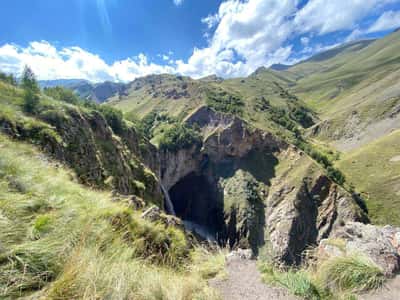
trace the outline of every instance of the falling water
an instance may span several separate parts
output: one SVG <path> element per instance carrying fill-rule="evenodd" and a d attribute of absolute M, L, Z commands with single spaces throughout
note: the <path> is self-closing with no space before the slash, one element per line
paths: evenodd
<path fill-rule="evenodd" d="M 203 226 L 193 222 L 187 220 L 183 220 L 184 225 L 186 230 L 188 230 L 193 232 L 197 234 L 204 239 L 211 242 L 216 242 L 216 240 L 215 235 L 208 230 L 207 227 Z"/>
<path fill-rule="evenodd" d="M 168 192 L 162 184 L 160 182 L 161 189 L 164 195 L 165 199 L 165 203 L 166 209 L 169 214 L 176 215 L 175 212 L 173 204 L 171 200 Z"/>

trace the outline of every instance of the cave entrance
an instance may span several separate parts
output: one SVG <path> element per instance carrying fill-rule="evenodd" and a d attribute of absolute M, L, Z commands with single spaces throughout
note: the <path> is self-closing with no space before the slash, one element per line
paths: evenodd
<path fill-rule="evenodd" d="M 202 238 L 220 241 L 224 227 L 223 204 L 222 196 L 215 181 L 206 177 L 205 175 L 199 175 L 194 173 L 190 173 L 179 181 L 168 191 L 175 210 L 176 215 L 183 220 L 186 228 L 196 233 Z"/>

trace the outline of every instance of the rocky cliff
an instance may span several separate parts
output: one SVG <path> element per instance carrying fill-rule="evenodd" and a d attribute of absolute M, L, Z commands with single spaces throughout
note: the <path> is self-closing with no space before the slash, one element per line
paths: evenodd
<path fill-rule="evenodd" d="M 205 218 L 195 218 L 203 226 L 210 226 L 222 243 L 227 243 L 232 247 L 249 247 L 257 254 L 261 248 L 266 249 L 274 260 L 288 264 L 296 264 L 300 262 L 304 251 L 307 247 L 318 244 L 320 240 L 329 236 L 339 228 L 350 221 L 368 222 L 368 218 L 351 194 L 335 183 L 326 175 L 325 170 L 299 149 L 290 145 L 271 134 L 254 128 L 239 118 L 216 112 L 207 107 L 201 107 L 186 118 L 185 122 L 192 126 L 199 127 L 203 135 L 203 143 L 201 148 L 197 147 L 170 152 L 161 153 L 161 180 L 172 193 L 172 200 L 175 206 L 179 206 L 178 214 L 183 218 L 194 217 L 192 213 L 184 212 L 199 209 L 205 209 L 204 215 L 223 216 L 223 222 L 211 222 Z M 196 185 L 202 185 L 210 191 L 202 196 L 200 191 L 192 194 L 186 190 L 189 183 L 194 191 Z M 186 182 L 186 188 L 181 187 L 181 182 Z"/>
<path fill-rule="evenodd" d="M 351 194 L 335 183 L 327 176 L 324 169 L 299 149 L 283 141 L 272 134 L 253 127 L 238 117 L 216 112 L 207 107 L 200 107 L 183 121 L 188 125 L 199 129 L 203 138 L 202 144 L 173 150 L 158 150 L 139 135 L 129 123 L 114 131 L 105 117 L 98 111 L 67 105 L 59 107 L 42 107 L 35 117 L 9 118 L 1 116 L 1 130 L 14 137 L 39 143 L 44 150 L 74 169 L 81 182 L 95 187 L 115 189 L 116 194 L 135 195 L 130 199 L 143 200 L 165 208 L 162 191 L 168 191 L 178 217 L 186 221 L 194 231 L 207 232 L 207 236 L 212 236 L 220 243 L 231 247 L 252 248 L 254 255 L 265 250 L 276 262 L 298 265 L 306 248 L 318 244 L 322 239 L 330 237 L 341 227 L 352 221 L 368 222 L 368 218 Z"/>
<path fill-rule="evenodd" d="M 149 166 L 158 164 L 155 149 L 151 144 L 140 138 L 133 127 L 126 125 L 118 135 L 113 131 L 102 114 L 95 110 L 89 110 L 67 105 L 62 107 L 47 107 L 38 112 L 35 119 L 26 116 L 15 119 L 7 118 L 3 116 L 0 120 L 0 126 L 2 131 L 16 138 L 27 140 L 37 143 L 47 152 L 59 160 L 68 164 L 76 173 L 80 182 L 94 187 L 112 189 L 121 194 L 133 194 L 161 205 L 162 201 L 162 196 L 156 176 Z M 141 154 L 140 143 L 145 150 Z"/>

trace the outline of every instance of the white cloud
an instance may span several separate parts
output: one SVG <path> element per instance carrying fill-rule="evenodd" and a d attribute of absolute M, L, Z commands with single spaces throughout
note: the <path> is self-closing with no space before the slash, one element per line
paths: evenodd
<path fill-rule="evenodd" d="M 136 57 L 114 62 L 111 66 L 97 55 L 84 50 L 78 47 L 70 47 L 58 49 L 46 41 L 40 42 L 31 42 L 28 47 L 23 48 L 16 45 L 6 44 L 0 47 L 0 69 L 5 72 L 10 73 L 19 74 L 27 63 L 37 75 L 39 79 L 43 80 L 60 78 L 81 78 L 96 82 L 108 80 L 123 81 L 130 81 L 137 77 L 154 73 L 171 73 L 175 70 L 169 66 L 161 66 L 148 61 L 147 57 L 143 54 L 140 54 Z"/>
<path fill-rule="evenodd" d="M 244 2 L 235 0 L 228 0 L 221 4 L 216 15 L 210 15 L 202 20 L 209 27 L 215 26 L 215 31 L 210 39 L 208 47 L 200 49 L 195 48 L 193 54 L 186 63 L 179 60 L 176 71 L 196 77 L 200 77 L 212 74 L 225 77 L 248 75 L 260 66 L 279 62 L 288 58 L 291 52 L 291 46 L 283 46 L 285 42 L 292 32 L 292 27 L 288 19 L 296 10 L 296 0 L 252 0 Z"/>
<path fill-rule="evenodd" d="M 368 28 L 367 32 L 371 33 L 372 32 L 377 32 L 394 29 L 400 27 L 400 11 L 386 11 L 376 20 L 374 24 L 372 24 L 370 28 Z"/>
<path fill-rule="evenodd" d="M 214 27 L 219 21 L 219 15 L 217 14 L 211 15 L 211 14 L 201 19 L 201 22 L 207 25 L 208 29 L 210 29 Z"/>
<path fill-rule="evenodd" d="M 358 22 L 373 10 L 377 9 L 394 0 L 337 0 L 333 1 L 319 0 L 311 0 L 295 15 L 294 22 L 297 28 L 301 32 L 307 32 L 314 31 L 320 34 L 324 34 L 340 30 L 348 30 L 355 29 Z"/>
<path fill-rule="evenodd" d="M 57 48 L 45 41 L 31 43 L 25 48 L 10 44 L 6 44 L 0 47 L 0 67 L 3 71 L 16 73 L 20 72 L 24 64 L 29 64 L 41 79 L 66 78 L 83 78 L 93 81 L 111 80 L 126 81 L 152 73 L 177 73 L 197 78 L 212 74 L 224 77 L 246 76 L 261 66 L 268 66 L 275 63 L 289 63 L 308 56 L 332 46 L 318 43 L 318 37 L 333 32 L 345 30 L 353 32 L 346 39 L 351 40 L 361 37 L 369 32 L 391 29 L 400 25 L 400 12 L 387 11 L 368 29 L 362 28 L 361 21 L 372 13 L 384 11 L 385 5 L 400 0 L 337 0 L 333 1 L 311 0 L 300 9 L 298 0 L 226 0 L 220 4 L 217 13 L 209 15 L 201 20 L 207 27 L 207 46 L 200 48 L 194 48 L 191 56 L 186 60 L 173 58 L 173 52 L 156 55 L 164 61 L 162 65 L 152 62 L 143 54 L 108 64 L 97 55 L 77 47 Z M 303 49 L 294 53 L 291 41 L 299 36 Z M 184 0 L 173 0 L 176 5 L 182 4 Z M 329 41 L 336 44 L 339 40 Z M 104 0 L 97 1 L 104 4 Z"/>
<path fill-rule="evenodd" d="M 173 0 L 173 3 L 177 6 L 179 6 L 183 4 L 184 0 Z"/>

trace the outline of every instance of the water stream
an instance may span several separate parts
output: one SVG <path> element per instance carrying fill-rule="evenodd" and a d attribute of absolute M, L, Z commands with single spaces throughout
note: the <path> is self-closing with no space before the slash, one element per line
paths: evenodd
<path fill-rule="evenodd" d="M 165 188 L 160 182 L 161 189 L 164 195 L 165 199 L 165 204 L 167 212 L 172 215 L 176 216 L 176 215 L 173 204 L 171 200 L 168 192 Z"/>
<path fill-rule="evenodd" d="M 215 242 L 216 240 L 215 236 L 204 226 L 198 224 L 187 220 L 182 220 L 185 228 L 187 230 L 194 232 L 204 239 L 210 241 Z M 160 182 L 160 186 L 165 198 L 165 207 L 168 213 L 172 215 L 176 216 L 174 206 L 170 197 L 169 193 L 161 183 Z"/>
<path fill-rule="evenodd" d="M 191 231 L 195 233 L 199 236 L 205 240 L 213 242 L 217 242 L 216 241 L 215 235 L 208 230 L 206 226 L 203 226 L 193 222 L 186 220 L 182 220 L 184 225 L 185 229 Z"/>

